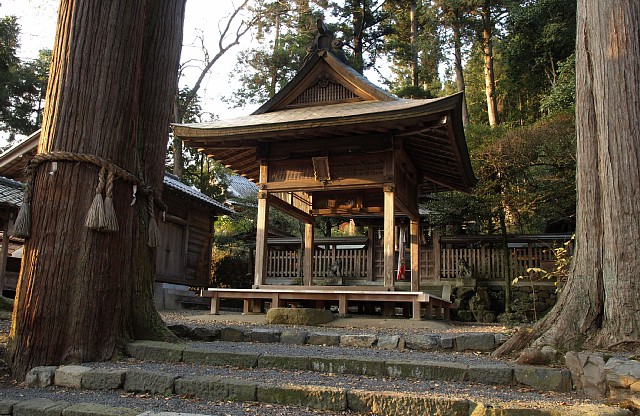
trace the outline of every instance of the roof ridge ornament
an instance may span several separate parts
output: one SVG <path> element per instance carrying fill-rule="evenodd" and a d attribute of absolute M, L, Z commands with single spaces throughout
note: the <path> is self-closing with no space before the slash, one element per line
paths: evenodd
<path fill-rule="evenodd" d="M 342 50 L 343 42 L 335 37 L 334 33 L 326 27 L 322 19 L 317 19 L 316 26 L 317 24 L 318 31 L 315 36 L 313 41 L 306 46 L 307 53 L 303 60 L 302 65 L 306 64 L 309 59 L 315 54 L 322 56 L 327 52 L 331 53 L 344 63 L 349 64 L 345 54 Z"/>

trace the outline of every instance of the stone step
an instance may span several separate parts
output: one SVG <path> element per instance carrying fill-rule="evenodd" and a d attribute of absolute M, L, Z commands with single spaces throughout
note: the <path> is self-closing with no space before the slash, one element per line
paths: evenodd
<path fill-rule="evenodd" d="M 297 370 L 339 374 L 352 374 L 376 377 L 387 377 L 450 381 L 505 386 L 521 386 L 543 391 L 569 392 L 572 388 L 571 374 L 567 369 L 524 365 L 508 365 L 497 361 L 484 364 L 464 364 L 448 361 L 430 361 L 407 359 L 388 359 L 384 360 L 350 355 L 316 356 L 275 355 L 267 353 L 237 352 L 217 351 L 202 347 L 153 341 L 137 341 L 126 345 L 126 353 L 132 357 L 145 361 L 217 366 L 231 366 L 241 368 L 264 368 L 297 371 Z"/>
<path fill-rule="evenodd" d="M 140 392 L 159 395 L 173 394 L 185 397 L 222 401 L 257 402 L 284 405 L 301 406 L 314 409 L 338 412 L 349 411 L 363 414 L 380 415 L 438 415 L 485 416 L 496 415 L 509 416 L 513 415 L 552 416 L 561 415 L 626 416 L 632 413 L 622 409 L 600 405 L 567 405 L 561 407 L 528 403 L 521 400 L 488 402 L 469 398 L 455 398 L 453 392 L 449 395 L 435 395 L 428 392 L 369 391 L 365 389 L 318 386 L 288 383 L 258 382 L 233 377 L 176 375 L 172 372 L 163 373 L 138 369 L 124 369 L 116 370 L 73 365 L 56 368 L 48 367 L 36 367 L 30 373 L 30 379 L 44 383 L 49 382 L 61 387 L 83 389 L 122 389 L 128 392 Z M 132 409 L 86 404 L 72 404 L 44 399 L 20 400 L 5 399 L 0 402 L 0 415 L 60 415 L 64 416 L 87 415 L 152 415 L 159 413 L 142 412 Z M 177 413 L 161 413 L 169 416 Z"/>
<path fill-rule="evenodd" d="M 183 325 L 170 325 L 169 327 L 178 337 L 196 341 L 219 341 L 242 342 L 277 343 L 300 345 L 321 345 L 369 348 L 374 347 L 390 350 L 443 351 L 480 351 L 489 352 L 494 350 L 507 340 L 508 336 L 502 333 L 481 332 L 471 333 L 445 334 L 380 335 L 376 334 L 339 334 L 291 329 L 287 330 L 264 328 L 243 329 L 234 327 L 223 327 L 214 329 L 203 327 L 190 327 Z"/>

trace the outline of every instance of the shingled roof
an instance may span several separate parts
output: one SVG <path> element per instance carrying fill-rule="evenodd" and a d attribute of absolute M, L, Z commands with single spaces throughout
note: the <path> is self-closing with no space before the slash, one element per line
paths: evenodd
<path fill-rule="evenodd" d="M 22 197 L 24 185 L 17 181 L 7 178 L 0 176 L 0 206 L 10 209 L 18 210 L 22 204 Z"/>
<path fill-rule="evenodd" d="M 259 162 L 257 154 L 261 144 L 284 141 L 295 142 L 383 134 L 401 137 L 405 151 L 420 174 L 419 185 L 422 194 L 453 189 L 469 191 L 477 181 L 472 170 L 462 124 L 462 93 L 442 98 L 417 100 L 401 99 L 374 85 L 327 50 L 316 50 L 295 77 L 278 93 L 251 115 L 208 123 L 176 124 L 172 126 L 175 135 L 183 140 L 185 145 L 196 148 L 256 183 L 259 179 Z"/>

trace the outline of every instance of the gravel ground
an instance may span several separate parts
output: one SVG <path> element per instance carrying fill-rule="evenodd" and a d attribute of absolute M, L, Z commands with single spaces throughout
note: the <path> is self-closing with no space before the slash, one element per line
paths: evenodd
<path fill-rule="evenodd" d="M 523 388 L 510 388 L 437 381 L 369 377 L 343 374 L 323 374 L 306 371 L 291 371 L 256 369 L 244 369 L 142 362 L 131 358 L 119 361 L 89 364 L 96 367 L 133 367 L 151 371 L 158 371 L 179 375 L 219 375 L 263 382 L 301 384 L 382 391 L 425 393 L 435 396 L 449 397 L 453 396 L 491 402 L 501 401 L 523 403 L 532 407 L 543 405 L 565 406 L 571 404 L 593 404 L 597 402 L 579 397 L 576 393 L 563 394 L 551 392 L 540 392 Z M 329 412 L 296 407 L 253 403 L 216 402 L 174 396 L 167 397 L 126 393 L 122 391 L 81 391 L 58 388 L 26 388 L 12 381 L 5 369 L 0 376 L 0 397 L 29 398 L 39 397 L 72 402 L 93 402 L 119 407 L 126 407 L 144 410 L 183 412 L 217 415 L 334 415 L 355 414 L 350 412 Z M 469 364 L 485 364 L 497 362 L 485 354 L 394 351 L 360 348 L 301 346 L 279 344 L 237 343 L 223 342 L 199 343 L 193 342 L 194 346 L 213 350 L 239 352 L 252 352 L 309 356 L 351 356 L 387 359 L 400 359 L 443 360 Z M 259 325 L 229 321 L 217 322 L 193 320 L 194 315 L 202 315 L 204 311 L 184 311 L 180 312 L 161 312 L 167 324 L 183 324 L 191 327 L 198 326 L 213 328 L 232 326 L 248 330 Z M 295 326 L 294 328 L 311 332 L 330 332 L 336 334 L 408 335 L 435 332 L 429 329 L 365 328 L 324 328 Z M 504 332 L 505 328 L 497 326 L 475 326 L 455 325 L 444 332 Z M 8 335 L 9 321 L 0 319 L 0 342 Z M 277 326 L 276 328 L 292 330 L 291 326 Z M 440 327 L 436 332 L 444 333 Z"/>

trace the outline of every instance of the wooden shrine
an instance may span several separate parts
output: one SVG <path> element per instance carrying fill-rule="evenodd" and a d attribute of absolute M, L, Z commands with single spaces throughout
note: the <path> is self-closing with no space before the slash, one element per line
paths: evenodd
<path fill-rule="evenodd" d="M 202 294 L 217 299 L 221 296 L 243 298 L 247 309 L 261 293 L 279 305 L 282 294 L 289 298 L 303 297 L 319 301 L 344 299 L 347 294 L 354 301 L 373 296 L 371 291 L 378 291 L 382 300 L 386 291 L 389 301 L 398 302 L 399 291 L 395 290 L 396 242 L 395 226 L 401 218 L 409 224 L 408 240 L 411 256 L 411 285 L 403 299 L 414 304 L 414 318 L 420 318 L 419 308 L 430 302 L 419 286 L 419 223 L 418 198 L 424 194 L 454 189 L 468 192 L 476 182 L 470 162 L 461 119 L 462 94 L 442 98 L 418 100 L 400 99 L 374 85 L 344 62 L 333 35 L 322 29 L 308 48 L 309 53 L 297 75 L 271 99 L 249 116 L 206 123 L 174 125 L 173 132 L 188 146 L 196 148 L 255 182 L 259 186 L 254 285 L 253 289 L 238 293 L 216 289 Z M 314 285 L 314 219 L 323 216 L 339 216 L 364 220 L 377 220 L 383 228 L 383 278 L 379 285 L 331 287 Z M 269 206 L 281 210 L 304 223 L 302 285 L 269 285 L 267 262 L 267 229 Z M 331 294 L 324 297 L 311 293 L 322 292 Z"/>

